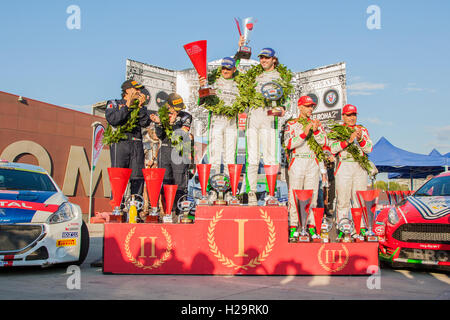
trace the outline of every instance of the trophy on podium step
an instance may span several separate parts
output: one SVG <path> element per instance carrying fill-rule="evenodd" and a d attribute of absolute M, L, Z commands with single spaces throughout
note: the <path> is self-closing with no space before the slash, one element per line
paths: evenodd
<path fill-rule="evenodd" d="M 112 194 L 112 199 L 110 203 L 113 209 L 110 219 L 111 222 L 122 222 L 123 217 L 123 213 L 121 209 L 120 209 L 123 197 L 129 181 L 133 169 L 125 168 L 108 168 L 108 174 L 110 182 Z"/>
<path fill-rule="evenodd" d="M 146 219 L 146 222 L 153 223 L 158 223 L 160 215 L 159 204 L 159 199 L 163 182 L 165 172 L 165 168 L 145 168 L 147 169 L 142 169 L 146 186 L 147 187 L 148 195 L 151 207 L 151 210 L 149 214 Z"/>
<path fill-rule="evenodd" d="M 312 208 L 314 217 L 315 227 L 316 232 L 312 237 L 313 242 L 328 242 L 326 241 L 321 241 L 323 240 L 321 237 L 322 223 L 324 212 L 324 208 Z"/>
<path fill-rule="evenodd" d="M 217 194 L 217 200 L 215 200 L 213 204 L 216 205 L 227 205 L 227 201 L 224 200 L 224 193 L 230 189 L 229 178 L 224 174 L 221 173 L 213 175 L 210 179 L 210 183 L 212 188 Z"/>
<path fill-rule="evenodd" d="M 265 175 L 266 175 L 267 183 L 269 191 L 269 196 L 265 203 L 266 206 L 279 206 L 280 204 L 278 200 L 275 196 L 275 192 L 277 177 L 278 175 L 279 165 L 264 165 Z"/>
<path fill-rule="evenodd" d="M 239 200 L 236 196 L 239 182 L 239 180 L 243 165 L 241 164 L 228 164 L 228 169 L 230 181 L 231 193 L 232 193 L 231 197 L 228 201 L 228 205 L 240 205 L 240 201 Z"/>
<path fill-rule="evenodd" d="M 195 207 L 195 203 L 194 199 L 191 199 L 188 195 L 184 195 L 178 199 L 177 207 L 182 213 L 181 217 L 180 218 L 180 223 L 185 224 L 189 224 L 194 222 L 189 216 L 190 211 Z"/>
<path fill-rule="evenodd" d="M 351 208 L 352 219 L 353 221 L 355 233 L 355 242 L 360 242 L 364 241 L 364 236 L 361 235 L 361 225 L 362 217 L 363 213 L 362 208 Z"/>
<path fill-rule="evenodd" d="M 310 242 L 311 240 L 310 236 L 306 230 L 306 225 L 308 218 L 310 210 L 310 206 L 313 194 L 313 190 L 293 190 L 298 216 L 301 229 L 298 240 L 300 242 Z"/>
<path fill-rule="evenodd" d="M 165 185 L 163 186 L 164 192 L 165 205 L 163 219 L 163 223 L 173 223 L 175 222 L 174 218 L 174 214 L 172 210 L 176 194 L 178 187 L 178 185 Z"/>
<path fill-rule="evenodd" d="M 373 231 L 373 227 L 379 195 L 379 190 L 369 190 L 365 191 L 358 191 L 356 192 L 359 203 L 362 210 L 363 215 L 365 224 L 367 228 L 367 232 L 366 235 L 365 240 L 369 242 L 377 242 L 378 238 Z"/>
<path fill-rule="evenodd" d="M 201 199 L 197 199 L 197 205 L 210 205 L 210 203 L 208 199 L 207 188 L 209 180 L 210 172 L 211 168 L 211 164 L 198 164 L 196 165 L 201 189 Z"/>

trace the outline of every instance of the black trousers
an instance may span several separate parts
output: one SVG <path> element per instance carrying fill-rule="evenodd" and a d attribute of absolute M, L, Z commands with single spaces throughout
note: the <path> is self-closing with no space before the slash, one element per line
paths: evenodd
<path fill-rule="evenodd" d="M 177 207 L 178 200 L 184 195 L 187 194 L 188 181 L 188 177 L 189 163 L 185 163 L 188 161 L 182 159 L 175 148 L 166 146 L 161 146 L 158 156 L 158 168 L 165 168 L 165 173 L 164 177 L 163 184 L 170 185 L 178 185 L 177 191 L 174 202 L 174 209 L 175 207 L 178 214 L 180 213 Z"/>
<path fill-rule="evenodd" d="M 130 190 L 131 194 L 136 194 L 143 195 L 144 179 L 143 175 L 142 170 L 145 166 L 145 159 L 143 146 L 142 141 L 138 140 L 128 140 L 126 141 L 120 141 L 117 143 L 111 145 L 110 149 L 111 163 L 112 167 L 123 168 L 128 168 L 132 169 L 130 180 Z"/>

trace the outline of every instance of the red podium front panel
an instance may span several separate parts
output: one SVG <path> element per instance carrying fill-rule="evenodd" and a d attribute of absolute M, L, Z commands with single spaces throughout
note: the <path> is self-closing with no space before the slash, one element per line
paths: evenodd
<path fill-rule="evenodd" d="M 286 207 L 207 206 L 197 208 L 195 223 L 191 224 L 131 224 L 109 223 L 105 224 L 104 247 L 104 260 L 103 271 L 107 273 L 128 274 L 194 274 L 241 275 L 367 275 L 369 266 L 378 266 L 378 243 L 288 243 L 288 215 Z"/>

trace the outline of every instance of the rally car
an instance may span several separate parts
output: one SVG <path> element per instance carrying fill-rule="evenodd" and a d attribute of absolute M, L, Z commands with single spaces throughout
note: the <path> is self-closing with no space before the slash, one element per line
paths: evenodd
<path fill-rule="evenodd" d="M 426 266 L 450 271 L 450 172 L 445 172 L 429 180 L 412 195 L 408 197 L 397 205 L 384 209 L 378 214 L 374 224 L 374 232 L 379 236 L 380 262 L 394 267 L 413 266 Z"/>
<path fill-rule="evenodd" d="M 30 266 L 34 265 L 47 266 L 55 264 L 81 264 L 87 256 L 89 245 L 89 236 L 87 226 L 83 221 L 81 208 L 77 205 L 69 202 L 52 178 L 43 168 L 37 166 L 0 160 L 0 267 L 17 266 Z"/>

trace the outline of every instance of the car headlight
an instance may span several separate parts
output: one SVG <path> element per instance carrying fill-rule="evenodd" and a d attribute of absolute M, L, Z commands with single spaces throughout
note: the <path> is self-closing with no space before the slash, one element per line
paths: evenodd
<path fill-rule="evenodd" d="M 48 223 L 51 224 L 61 223 L 64 222 L 69 221 L 75 218 L 75 213 L 72 207 L 69 202 L 63 202 L 65 203 L 61 204 L 57 211 L 51 215 L 48 219 Z"/>
<path fill-rule="evenodd" d="M 393 207 L 389 210 L 388 215 L 388 222 L 393 225 L 397 224 L 399 221 L 399 217 L 397 211 L 395 207 Z"/>

